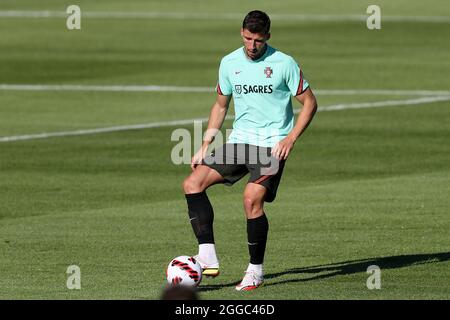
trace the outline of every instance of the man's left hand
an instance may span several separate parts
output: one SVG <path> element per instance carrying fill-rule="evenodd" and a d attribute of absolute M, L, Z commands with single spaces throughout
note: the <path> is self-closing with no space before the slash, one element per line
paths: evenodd
<path fill-rule="evenodd" d="M 291 137 L 287 136 L 287 137 L 280 141 L 276 143 L 271 152 L 272 156 L 276 158 L 278 160 L 286 160 L 291 150 L 293 149 L 295 141 Z"/>

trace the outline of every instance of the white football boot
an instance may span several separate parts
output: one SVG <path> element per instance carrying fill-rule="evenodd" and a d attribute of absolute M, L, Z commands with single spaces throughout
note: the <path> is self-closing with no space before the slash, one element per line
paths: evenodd
<path fill-rule="evenodd" d="M 262 285 L 264 281 L 263 276 L 258 274 L 254 271 L 246 271 L 244 276 L 242 280 L 235 288 L 239 291 L 248 291 L 253 290 L 257 288 Z"/>
<path fill-rule="evenodd" d="M 192 257 L 197 261 L 198 261 L 203 270 L 202 273 L 203 276 L 212 277 L 216 277 L 220 274 L 219 269 L 219 264 L 218 260 L 217 262 L 212 264 L 208 264 L 201 260 L 197 254 L 196 256 Z"/>

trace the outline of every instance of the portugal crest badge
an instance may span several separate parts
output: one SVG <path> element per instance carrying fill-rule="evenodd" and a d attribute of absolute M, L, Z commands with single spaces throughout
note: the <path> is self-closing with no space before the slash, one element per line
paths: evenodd
<path fill-rule="evenodd" d="M 266 67 L 264 71 L 264 73 L 266 76 L 266 78 L 271 78 L 272 73 L 273 75 L 273 71 L 270 67 Z"/>

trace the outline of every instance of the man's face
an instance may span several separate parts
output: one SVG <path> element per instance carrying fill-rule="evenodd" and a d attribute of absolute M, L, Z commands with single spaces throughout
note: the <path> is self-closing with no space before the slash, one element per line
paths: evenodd
<path fill-rule="evenodd" d="M 248 57 L 254 60 L 258 58 L 262 55 L 266 41 L 270 39 L 270 34 L 253 33 L 246 29 L 241 29 L 241 34 L 245 48 L 246 53 Z"/>

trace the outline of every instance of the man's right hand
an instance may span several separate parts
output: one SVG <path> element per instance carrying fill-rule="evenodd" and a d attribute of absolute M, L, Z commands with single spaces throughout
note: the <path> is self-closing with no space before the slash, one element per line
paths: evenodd
<path fill-rule="evenodd" d="M 191 161 L 191 168 L 193 172 L 200 163 L 201 165 L 203 160 L 206 156 L 209 144 L 205 143 L 204 143 L 200 149 L 192 158 Z"/>

